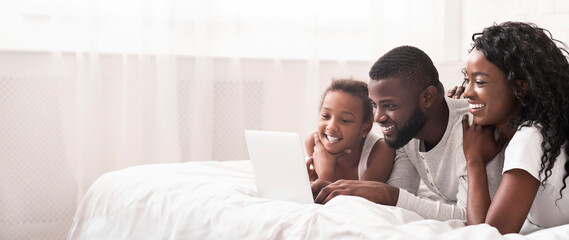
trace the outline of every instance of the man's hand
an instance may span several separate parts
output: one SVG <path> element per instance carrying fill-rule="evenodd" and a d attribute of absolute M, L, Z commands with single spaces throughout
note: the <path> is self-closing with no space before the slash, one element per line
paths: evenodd
<path fill-rule="evenodd" d="M 313 183 L 312 181 L 311 187 L 314 200 L 315 199 L 323 188 L 333 183 L 325 180 L 320 179 L 316 179 Z"/>
<path fill-rule="evenodd" d="M 313 194 L 317 194 L 315 200 L 316 203 L 325 204 L 333 198 L 339 195 L 359 196 L 376 203 L 387 205 L 395 206 L 398 200 L 399 193 L 399 189 L 387 184 L 375 181 L 347 180 L 338 180 L 337 182 L 331 183 L 323 181 L 315 181 L 312 185 Z"/>
<path fill-rule="evenodd" d="M 463 93 L 464 93 L 465 87 L 461 86 L 456 86 L 454 87 L 448 91 L 447 96 L 447 97 L 457 99 L 461 98 Z"/>

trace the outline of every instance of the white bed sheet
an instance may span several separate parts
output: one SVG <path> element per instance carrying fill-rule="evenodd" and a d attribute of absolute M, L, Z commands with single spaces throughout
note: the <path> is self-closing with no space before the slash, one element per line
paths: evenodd
<path fill-rule="evenodd" d="M 497 230 L 488 225 L 466 226 L 456 220 L 444 222 L 424 219 L 412 212 L 399 208 L 375 204 L 362 198 L 345 196 L 336 197 L 326 205 L 298 203 L 257 198 L 250 161 L 228 161 L 226 162 L 196 162 L 148 165 L 137 166 L 105 174 L 98 179 L 87 192 L 77 210 L 73 225 L 69 234 L 69 239 L 569 239 L 569 225 L 539 231 L 526 236 L 517 234 L 500 235 Z"/>

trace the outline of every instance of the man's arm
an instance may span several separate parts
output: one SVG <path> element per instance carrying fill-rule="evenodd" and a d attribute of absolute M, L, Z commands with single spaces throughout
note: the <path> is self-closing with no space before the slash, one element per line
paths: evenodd
<path fill-rule="evenodd" d="M 317 184 L 313 184 L 312 188 L 315 195 L 315 202 L 324 204 L 336 196 L 341 195 L 349 195 L 362 197 L 379 204 L 395 206 L 397 204 L 400 191 L 399 187 L 407 190 L 401 190 L 406 192 L 410 191 L 417 192 L 420 180 L 417 170 L 408 158 L 404 150 L 397 150 L 392 171 L 388 182 L 389 184 L 373 181 L 340 180 L 333 183 Z"/>
<path fill-rule="evenodd" d="M 420 181 L 420 177 L 415 167 L 411 162 L 403 149 L 397 150 L 393 169 L 387 184 L 371 181 L 340 180 L 331 184 L 328 183 L 317 187 L 313 186 L 314 193 L 317 194 L 315 203 L 325 203 L 339 195 L 347 195 L 363 197 L 373 202 L 385 205 L 394 205 L 417 213 L 421 216 L 427 219 L 434 219 L 444 221 L 454 219 L 466 221 L 466 197 L 467 183 L 465 178 L 460 178 L 458 194 L 459 205 L 434 201 L 430 199 L 416 196 Z"/>
<path fill-rule="evenodd" d="M 423 197 L 419 197 L 400 188 L 399 199 L 396 206 L 415 212 L 424 218 L 429 219 L 433 219 L 443 221 L 454 219 L 460 220 L 466 223 L 466 200 L 467 182 L 466 178 L 462 177 L 459 180 L 459 187 L 457 197 L 458 200 L 456 204 L 440 202 Z"/>
<path fill-rule="evenodd" d="M 396 149 L 396 155 L 394 161 L 392 170 L 389 178 L 387 182 L 389 185 L 406 190 L 408 193 L 416 194 L 418 190 L 420 181 L 420 177 L 415 167 L 411 162 L 404 148 Z"/>
<path fill-rule="evenodd" d="M 466 221 L 466 199 L 468 186 L 466 176 L 462 176 L 458 179 L 459 183 L 459 187 L 457 195 L 457 204 L 434 201 L 425 197 L 416 196 L 420 181 L 420 177 L 415 166 L 411 162 L 406 152 L 401 148 L 396 151 L 396 156 L 393 169 L 388 183 L 393 186 L 400 188 L 396 205 L 394 205 L 417 213 L 421 216 L 427 219 L 434 219 L 444 221 L 453 219 L 457 219 L 462 221 Z"/>
<path fill-rule="evenodd" d="M 379 204 L 394 206 L 397 202 L 399 193 L 399 189 L 382 182 L 373 181 L 351 180 L 339 180 L 333 183 L 317 180 L 312 185 L 313 194 L 316 194 L 315 203 L 325 204 L 335 197 L 341 195 L 354 196 L 358 196 Z"/>
<path fill-rule="evenodd" d="M 456 197 L 457 201 L 456 203 L 448 202 L 441 202 L 422 197 L 418 197 L 408 192 L 401 191 L 399 195 L 399 200 L 396 206 L 401 207 L 416 212 L 421 216 L 428 219 L 434 219 L 444 221 L 454 219 L 460 220 L 466 223 L 466 206 L 467 198 L 468 182 L 465 163 L 461 145 L 455 152 L 455 159 L 458 163 L 451 171 L 456 171 L 458 184 L 457 194 Z"/>
<path fill-rule="evenodd" d="M 319 184 L 313 184 L 313 191 L 316 196 L 314 202 L 324 204 L 337 196 L 342 195 L 357 196 L 365 198 L 370 201 L 381 204 L 400 207 L 415 212 L 424 218 L 444 221 L 453 219 L 457 219 L 462 221 L 466 221 L 466 207 L 434 201 L 424 197 L 419 197 L 403 189 L 397 188 L 384 183 L 372 181 L 344 180 L 340 180 L 333 183 Z M 462 182 L 461 187 L 466 185 Z"/>

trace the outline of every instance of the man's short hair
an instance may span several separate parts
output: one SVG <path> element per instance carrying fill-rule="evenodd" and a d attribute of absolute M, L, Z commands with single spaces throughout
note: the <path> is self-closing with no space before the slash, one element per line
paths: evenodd
<path fill-rule="evenodd" d="M 431 85 L 442 91 L 443 87 L 441 81 L 440 83 L 438 72 L 429 56 L 421 50 L 412 46 L 400 46 L 391 50 L 378 59 L 370 69 L 369 75 L 372 80 L 378 80 L 388 78 L 395 78 L 399 79 L 401 84 L 407 88 L 412 89 L 415 91 L 421 91 Z"/>

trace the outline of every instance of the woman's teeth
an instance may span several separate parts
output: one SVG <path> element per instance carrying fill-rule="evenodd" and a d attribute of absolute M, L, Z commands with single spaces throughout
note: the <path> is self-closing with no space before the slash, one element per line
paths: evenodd
<path fill-rule="evenodd" d="M 394 125 L 389 125 L 391 126 L 381 126 L 382 131 L 388 131 L 394 127 Z"/>
<path fill-rule="evenodd" d="M 339 137 L 335 137 L 327 136 L 328 141 L 332 143 L 338 142 L 340 139 Z"/>
<path fill-rule="evenodd" d="M 486 104 L 469 104 L 469 107 L 472 109 L 478 109 L 486 106 L 484 105 Z"/>

